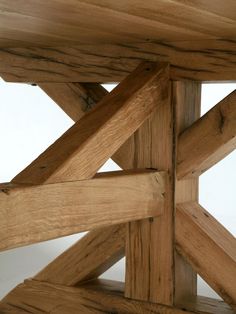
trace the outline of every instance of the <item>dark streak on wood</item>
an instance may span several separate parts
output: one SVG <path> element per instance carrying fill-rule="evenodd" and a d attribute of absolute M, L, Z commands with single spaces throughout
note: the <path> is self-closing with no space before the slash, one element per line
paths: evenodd
<path fill-rule="evenodd" d="M 210 80 L 215 81 L 236 80 L 236 42 L 233 40 L 217 40 L 202 40 L 195 42 L 185 41 L 181 42 L 165 42 L 155 41 L 124 44 L 90 45 L 80 45 L 68 47 L 45 47 L 41 48 L 37 47 L 25 48 L 0 48 L 0 74 L 6 81 L 27 82 L 93 82 L 116 82 L 121 80 L 135 68 L 140 62 L 144 60 L 169 62 L 172 65 L 171 74 L 172 79 L 190 79 L 204 81 Z"/>

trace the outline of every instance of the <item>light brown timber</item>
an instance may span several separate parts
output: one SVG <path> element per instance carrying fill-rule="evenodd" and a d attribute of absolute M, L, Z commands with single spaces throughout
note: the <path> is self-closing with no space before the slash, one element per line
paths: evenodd
<path fill-rule="evenodd" d="M 76 122 L 80 119 L 98 103 L 108 94 L 107 90 L 97 83 L 42 83 L 38 86 L 60 106 L 62 110 L 70 116 L 70 118 Z M 135 135 L 131 135 L 125 143 L 113 154 L 112 159 L 123 169 L 131 169 L 136 167 L 133 164 L 134 139 L 133 136 Z"/>
<path fill-rule="evenodd" d="M 123 41 L 123 44 L 87 45 L 44 47 L 6 48 L 0 48 L 0 76 L 5 80 L 11 82 L 33 82 L 37 83 L 54 82 L 119 82 L 135 69 L 140 62 L 145 60 L 157 62 L 167 62 L 171 64 L 170 77 L 175 80 L 188 79 L 202 81 L 236 81 L 235 67 L 236 61 L 236 43 L 235 39 L 214 39 L 216 40 L 182 41 L 172 41 L 166 42 L 158 41 L 150 42 L 140 41 L 132 43 Z"/>
<path fill-rule="evenodd" d="M 123 284 L 118 282 L 114 282 L 107 280 L 100 280 L 96 282 L 92 282 L 80 287 L 69 287 L 40 282 L 32 280 L 28 280 L 21 284 L 7 295 L 0 304 L 0 312 L 3 308 L 3 314 L 12 314 L 25 313 L 36 314 L 40 313 L 63 314 L 86 313 L 90 314 L 109 313 L 138 314 L 150 313 L 157 314 L 233 314 L 233 312 L 226 304 L 221 301 L 215 300 L 209 298 L 199 297 L 188 304 L 188 308 L 184 307 L 180 308 L 145 302 L 125 299 L 123 295 Z M 5 310 L 10 308 L 10 310 Z"/>
<path fill-rule="evenodd" d="M 200 175 L 231 152 L 236 148 L 236 89 L 232 93 L 227 96 L 208 112 L 180 135 L 179 142 L 177 160 L 177 173 L 178 179 L 181 179 Z"/>
<path fill-rule="evenodd" d="M 70 118 L 75 122 L 76 122 L 80 119 L 100 101 L 106 96 L 108 92 L 100 84 L 94 83 L 82 83 L 84 84 L 76 83 L 42 83 L 38 85 L 49 97 L 53 99 Z"/>
<path fill-rule="evenodd" d="M 106 44 L 112 42 L 125 43 L 154 40 L 155 41 L 166 40 L 164 41 L 178 40 L 182 41 L 190 39 L 194 40 L 216 38 L 235 38 L 235 13 L 236 9 L 234 0 L 227 0 L 226 2 L 214 1 L 214 5 L 201 1 L 180 1 L 150 0 L 146 2 L 139 0 L 133 0 L 128 2 L 124 0 L 118 2 L 91 0 L 83 0 L 77 1 L 69 0 L 65 3 L 58 0 L 51 2 L 28 0 L 26 4 L 25 0 L 19 0 L 14 4 L 6 0 L 1 0 L 0 7 L 1 33 L 0 46 L 25 45 L 41 45 L 48 46 L 54 44 L 68 45 L 72 43 L 101 43 Z"/>
<path fill-rule="evenodd" d="M 125 246 L 125 225 L 117 225 L 106 228 L 102 228 L 98 230 L 94 230 L 89 233 L 62 254 L 35 276 L 35 279 L 55 283 L 70 285 L 75 285 L 82 281 L 90 280 L 99 276 L 124 256 Z M 108 92 L 100 84 L 94 83 L 42 83 L 38 86 L 45 92 L 76 122 L 88 111 L 92 109 Z M 114 161 L 123 168 L 133 168 L 126 164 L 130 161 L 129 144 L 132 140 L 133 134 L 119 149 L 112 157 Z"/>
<path fill-rule="evenodd" d="M 26 186 L 10 184 L 4 184 L 0 186 L 0 250 L 4 250 L 64 236 L 75 233 L 126 222 L 133 220 L 146 218 L 162 214 L 163 210 L 165 186 L 165 175 L 162 173 L 148 172 L 138 173 L 133 173 L 113 172 L 91 180 L 75 181 L 35 186 Z"/>
<path fill-rule="evenodd" d="M 207 283 L 230 305 L 236 310 L 236 287 L 235 283 L 236 273 L 236 241 L 233 235 L 231 234 L 203 208 L 196 202 L 177 204 L 176 217 L 176 244 L 178 252 L 184 257 Z"/>
<path fill-rule="evenodd" d="M 107 227 L 95 230 L 89 232 L 82 238 L 48 265 L 33 278 L 37 280 L 60 284 L 68 286 L 74 286 L 81 282 L 93 279 L 98 277 L 124 256 L 125 246 L 125 224 L 121 224 Z"/>
<path fill-rule="evenodd" d="M 127 234 L 126 255 L 126 283 L 125 296 L 129 298 L 154 302 L 164 304 L 172 305 L 174 298 L 174 254 L 173 240 L 174 236 L 173 231 L 173 218 L 174 208 L 173 191 L 174 169 L 172 159 L 173 139 L 173 113 L 171 89 L 171 83 L 169 83 L 169 87 L 167 91 L 163 90 L 166 95 L 166 101 L 159 105 L 158 109 L 151 116 L 134 135 L 133 164 L 135 168 L 139 168 L 143 167 L 160 169 L 168 172 L 168 183 L 167 185 L 164 212 L 161 218 L 156 218 L 139 221 L 128 224 Z M 157 85 L 156 89 L 161 89 Z"/>
<path fill-rule="evenodd" d="M 175 116 L 175 127 L 176 147 L 178 147 L 178 135 L 182 132 L 200 117 L 201 91 L 201 83 L 190 81 L 178 81 L 173 83 L 173 92 Z M 175 305 L 183 299 L 188 299 L 196 296 L 197 292 L 197 275 L 193 270 L 186 260 L 181 257 L 176 251 L 175 254 Z M 175 203 L 190 201 L 198 201 L 198 177 L 193 179 L 183 180 L 180 181 L 176 180 L 175 185 Z"/>
<path fill-rule="evenodd" d="M 52 282 L 60 280 L 60 283 L 68 284 L 72 277 L 75 273 L 71 270 L 80 268 L 79 264 L 76 265 L 76 262 L 81 263 L 81 260 L 75 260 L 74 256 L 80 257 L 85 256 L 81 268 L 83 269 L 83 273 L 76 273 L 77 276 L 75 280 L 82 281 L 86 278 L 93 278 L 93 276 L 101 275 L 106 269 L 123 257 L 124 251 L 124 246 L 122 252 L 121 243 L 116 234 L 120 234 L 122 239 L 124 238 L 124 229 L 121 227 L 118 231 L 116 226 L 110 226 L 110 232 L 106 229 L 102 229 L 94 230 L 91 234 L 87 234 L 83 239 L 81 243 L 79 241 L 70 249 L 65 253 L 68 260 L 67 268 L 65 268 L 64 259 L 64 254 L 56 259 L 48 268 L 40 272 L 39 276 L 45 280 Z M 74 111 L 73 105 L 78 106 L 77 95 L 83 96 L 87 100 L 91 98 L 94 102 L 99 101 L 99 98 L 103 97 L 103 92 L 107 92 L 96 84 L 82 84 L 82 88 L 79 84 L 75 83 L 76 84 L 69 84 L 65 88 L 64 84 L 62 90 L 67 93 L 66 98 L 56 86 L 61 86 L 61 84 L 40 84 L 40 87 L 46 91 L 55 101 L 60 101 L 60 105 L 68 114 L 68 109 L 72 111 L 74 119 L 81 118 L 80 114 L 82 113 L 81 109 Z M 96 248 L 90 242 L 104 244 L 104 238 L 112 238 L 114 242 L 106 241 L 106 245 L 104 249 L 105 254 L 101 254 L 96 263 L 94 263 L 94 253 Z M 126 148 L 122 149 L 123 145 L 114 156 L 119 152 L 121 152 L 119 160 L 119 165 L 124 168 L 129 168 L 129 164 L 126 163 L 130 159 L 126 152 Z M 71 97 L 71 89 L 76 92 Z M 71 101 L 71 104 L 68 104 L 67 101 Z M 86 268 L 82 268 L 85 264 Z"/>
<path fill-rule="evenodd" d="M 55 283 L 70 285 L 74 285 L 82 281 L 93 279 L 100 275 L 124 256 L 125 238 L 125 225 L 118 225 L 89 232 L 83 239 L 78 241 L 70 248 L 62 254 L 35 276 L 35 279 Z M 89 110 L 108 93 L 101 85 L 94 83 L 42 83 L 38 86 L 43 90 L 76 122 Z M 123 168 L 128 169 L 133 168 L 131 151 L 133 140 L 133 134 L 119 149 L 112 157 L 115 162 Z"/>
<path fill-rule="evenodd" d="M 115 152 L 139 127 L 150 115 L 152 112 L 163 104 L 168 96 L 167 89 L 168 89 L 169 69 L 166 64 L 160 64 L 144 62 L 130 75 L 123 81 L 109 94 L 96 107 L 80 120 L 24 170 L 13 179 L 13 182 L 35 184 L 43 182 L 56 182 L 81 179 L 92 177 L 108 158 L 112 156 Z"/>

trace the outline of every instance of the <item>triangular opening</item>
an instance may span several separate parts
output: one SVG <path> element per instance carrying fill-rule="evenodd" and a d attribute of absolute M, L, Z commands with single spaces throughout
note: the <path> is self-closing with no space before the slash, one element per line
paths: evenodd
<path fill-rule="evenodd" d="M 205 114 L 207 112 L 219 102 L 228 95 L 236 89 L 236 84 L 234 83 L 229 83 L 221 84 L 223 83 L 218 83 L 216 84 L 202 84 L 202 88 L 201 107 L 201 116 Z"/>
<path fill-rule="evenodd" d="M 107 84 L 100 84 L 109 92 L 111 92 L 118 84 L 119 83 L 114 83 L 110 84 L 106 83 Z"/>
<path fill-rule="evenodd" d="M 101 279 L 107 279 L 111 280 L 124 282 L 125 280 L 125 257 L 123 258 L 115 264 L 109 269 L 100 276 Z"/>
<path fill-rule="evenodd" d="M 202 278 L 202 277 L 198 275 L 197 282 L 197 294 L 201 296 L 205 296 L 208 297 L 222 300 L 222 299 Z"/>
<path fill-rule="evenodd" d="M 110 157 L 106 162 L 98 171 L 99 172 L 105 172 L 118 171 L 122 170 Z"/>

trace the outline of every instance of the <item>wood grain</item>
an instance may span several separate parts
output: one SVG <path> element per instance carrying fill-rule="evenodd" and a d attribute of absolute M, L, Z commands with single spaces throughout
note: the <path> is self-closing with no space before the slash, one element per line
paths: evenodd
<path fill-rule="evenodd" d="M 162 169 L 168 172 L 168 182 L 166 191 L 165 208 L 164 213 L 161 218 L 133 222 L 128 225 L 126 251 L 126 284 L 125 295 L 129 298 L 148 301 L 165 304 L 173 304 L 174 292 L 173 254 L 174 250 L 173 243 L 173 218 L 174 210 L 173 189 L 174 170 L 172 162 L 173 137 L 173 114 L 171 90 L 171 84 L 169 82 L 168 97 L 134 135 L 133 164 L 137 168 L 141 167 Z M 156 86 L 157 89 L 161 88 Z"/>
<path fill-rule="evenodd" d="M 233 29 L 235 24 L 236 14 L 231 12 L 231 15 L 227 14 L 227 16 L 221 13 L 220 9 L 227 11 L 236 9 L 235 3 L 231 0 L 226 4 L 218 4 L 217 8 L 213 9 L 213 5 L 202 4 L 198 5 L 198 2 L 181 0 L 183 1 L 174 0 L 170 1 L 160 0 L 157 1 L 153 0 L 149 0 L 149 2 L 144 5 L 142 0 L 132 0 L 128 2 L 124 0 L 114 3 L 112 3 L 108 0 L 96 1 L 98 0 L 81 0 L 83 3 L 96 5 L 103 8 L 109 8 L 118 12 L 127 13 L 137 18 L 140 17 L 161 23 L 160 28 L 165 24 L 169 25 L 170 29 L 174 30 L 173 27 L 179 27 L 188 28 L 190 32 L 196 31 L 213 36 L 222 37 L 226 36 L 226 32 L 230 36 L 234 36 L 235 34 Z M 218 23 L 214 20 L 218 18 Z M 191 37 L 196 39 L 194 35 Z M 180 37 L 176 39 L 181 40 Z M 176 18 L 178 15 L 180 18 Z"/>
<path fill-rule="evenodd" d="M 161 173 L 156 173 L 150 172 L 125 174 L 116 172 L 93 179 L 89 180 L 34 186 L 24 186 L 20 185 L 6 184 L 0 186 L 0 211 L 1 231 L 0 249 L 3 250 L 30 244 L 105 226 L 127 222 L 133 220 L 146 218 L 162 214 L 163 210 L 165 186 L 165 176 Z"/>
<path fill-rule="evenodd" d="M 76 122 L 79 120 L 108 94 L 107 90 L 97 83 L 42 83 L 38 86 L 60 106 L 62 110 L 70 116 L 70 118 Z M 132 134 L 125 143 L 113 154 L 112 158 L 114 162 L 118 164 L 122 169 L 132 169 L 136 167 L 133 164 L 134 139 Z"/>
<path fill-rule="evenodd" d="M 235 283 L 236 273 L 236 239 L 217 221 L 204 209 L 195 202 L 177 204 L 176 219 L 176 243 L 179 253 L 183 255 L 206 282 L 230 305 L 236 310 L 236 287 Z"/>
<path fill-rule="evenodd" d="M 124 225 L 116 225 L 105 228 L 98 229 L 90 232 L 80 240 L 58 257 L 44 269 L 40 273 L 36 275 L 36 279 L 68 285 L 73 285 L 85 280 L 93 279 L 100 275 L 123 257 L 124 253 L 125 229 Z M 84 115 L 87 110 L 91 110 L 94 105 L 102 99 L 107 92 L 100 84 L 94 83 L 85 83 L 81 84 L 77 83 L 43 83 L 39 85 L 71 118 L 77 121 Z"/>
<path fill-rule="evenodd" d="M 159 107 L 166 100 L 167 94 L 166 90 L 168 85 L 168 66 L 165 64 L 147 63 L 142 63 L 139 67 L 100 102 L 101 103 L 80 120 L 24 170 L 13 179 L 13 182 L 38 184 L 42 182 L 58 182 L 62 181 L 82 179 L 94 176 L 97 171 L 114 153 L 139 127 L 150 115 L 152 111 Z"/>
<path fill-rule="evenodd" d="M 94 279 L 100 275 L 121 259 L 124 255 L 125 249 L 125 225 L 118 225 L 91 231 L 76 243 L 62 254 L 35 276 L 35 279 L 55 283 L 70 285 L 75 285 L 82 281 Z M 108 92 L 99 83 L 42 83 L 38 86 L 61 107 L 75 122 L 79 120 L 87 112 L 93 108 Z M 131 158 L 129 158 L 129 149 L 132 136 L 119 149 L 111 158 L 121 167 L 127 169 L 132 169 L 127 164 Z"/>
<path fill-rule="evenodd" d="M 144 3 L 140 0 L 133 0 L 128 2 L 124 0 L 118 2 L 91 0 L 82 0 L 78 1 L 70 0 L 66 2 L 55 0 L 51 2 L 28 0 L 29 1 L 19 0 L 14 4 L 6 0 L 1 0 L 0 5 L 1 36 L 0 46 L 11 46 L 17 43 L 19 47 L 23 45 L 42 45 L 46 46 L 54 44 L 68 45 L 72 43 L 109 43 L 114 42 L 118 43 L 153 40 L 158 41 L 163 40 L 167 41 L 176 40 L 195 40 L 215 38 L 235 38 L 236 19 L 235 14 L 235 2 L 231 0 L 219 4 L 219 0 L 214 6 L 205 2 L 187 1 L 180 1 L 150 0 Z"/>
<path fill-rule="evenodd" d="M 178 135 L 182 132 L 200 117 L 201 91 L 201 83 L 190 81 L 179 81 L 173 83 L 173 93 L 175 116 L 175 127 L 176 147 L 178 147 Z M 193 270 L 186 260 L 181 257 L 176 251 L 175 254 L 175 304 L 178 304 L 183 299 L 189 299 L 197 296 L 197 275 Z M 191 201 L 198 201 L 198 177 L 193 179 L 175 181 L 175 203 Z"/>
<path fill-rule="evenodd" d="M 58 258 L 47 268 L 39 273 L 39 277 L 51 282 L 58 282 L 66 284 L 71 280 L 72 276 L 76 276 L 72 269 L 79 269 L 81 261 L 80 257 L 85 256 L 82 264 L 83 272 L 77 274 L 78 281 L 84 280 L 84 277 L 91 278 L 96 275 L 102 274 L 103 270 L 119 260 L 123 255 L 121 247 L 120 239 L 116 236 L 117 232 L 116 226 L 111 226 L 109 232 L 105 229 L 94 230 L 91 234 L 88 234 L 82 242 L 78 241 L 75 246 L 74 246 L 65 253 L 67 260 L 67 269 L 65 266 L 64 254 Z M 64 95 L 56 88 L 55 90 L 55 84 L 41 84 L 40 86 L 51 95 L 51 92 L 55 100 L 60 102 L 61 107 L 65 110 L 72 106 L 78 106 L 77 97 L 78 94 L 85 98 L 86 100 L 91 97 L 94 102 L 99 101 L 99 97 L 102 97 L 101 88 L 93 84 L 82 84 L 82 88 L 75 83 L 72 88 L 71 84 L 62 89 L 69 95 Z M 130 163 L 129 160 L 133 161 L 132 156 L 129 155 L 125 146 L 122 150 L 123 144 L 119 151 L 119 165 L 124 168 L 129 168 Z M 97 263 L 94 263 L 94 255 L 98 254 L 98 248 L 92 246 L 90 242 L 96 239 L 95 243 L 103 243 L 104 252 L 97 259 Z M 108 241 L 104 242 L 105 238 L 113 238 L 113 244 Z M 73 118 L 80 118 L 81 110 L 74 113 L 80 115 Z M 71 98 L 71 89 L 76 90 L 76 91 Z M 72 105 L 67 104 L 68 99 L 71 101 Z M 74 260 L 74 256 L 78 257 L 78 259 Z M 62 97 L 57 96 L 57 92 L 61 96 Z M 83 94 L 86 89 L 86 95 Z M 117 155 L 116 152 L 113 157 Z M 120 236 L 123 238 L 124 234 Z M 88 171 L 89 174 L 90 169 Z"/>
<path fill-rule="evenodd" d="M 235 90 L 221 101 L 202 117 L 180 135 L 179 142 L 177 160 L 177 173 L 178 179 L 181 179 L 200 175 L 231 152 L 236 148 L 236 90 Z"/>
<path fill-rule="evenodd" d="M 33 278 L 37 280 L 60 284 L 68 286 L 74 286 L 81 282 L 93 279 L 98 277 L 124 256 L 125 246 L 125 224 L 111 226 L 91 231 L 82 238 L 48 265 Z"/>
<path fill-rule="evenodd" d="M 147 313 L 160 314 L 233 314 L 229 307 L 220 301 L 207 298 L 201 297 L 187 305 L 191 308 L 195 307 L 195 310 L 183 308 L 175 308 L 162 305 L 132 300 L 128 300 L 123 297 L 123 287 L 122 283 L 103 280 L 96 283 L 91 282 L 90 284 L 80 287 L 69 287 L 28 280 L 17 287 L 5 297 L 0 305 L 0 312 L 3 308 L 3 314 L 29 313 L 34 314 L 42 313 L 63 314 L 87 313 L 92 314 L 106 313 L 141 314 Z"/>
<path fill-rule="evenodd" d="M 171 64 L 171 69 L 170 74 L 171 78 L 177 80 L 188 79 L 202 81 L 236 81 L 236 73 L 235 69 L 236 59 L 235 53 L 236 47 L 235 39 L 228 40 L 224 39 L 219 39 L 215 40 L 185 41 L 163 42 L 165 41 L 146 42 L 140 41 L 133 43 L 128 43 L 124 41 L 120 44 L 113 44 L 99 45 L 95 44 L 70 46 L 38 47 L 33 46 L 25 48 L 0 48 L 0 76 L 5 80 L 11 82 L 34 82 L 38 83 L 47 82 L 119 82 L 135 69 L 141 61 L 146 60 L 157 62 L 167 62 Z"/>
<path fill-rule="evenodd" d="M 231 313 L 234 314 L 234 310 L 222 300 L 201 296 L 198 296 L 186 299 L 185 299 L 182 305 L 180 304 L 177 306 L 183 309 L 187 309 L 192 311 L 195 313 L 199 313 L 220 314 L 227 314 Z"/>
<path fill-rule="evenodd" d="M 84 84 L 76 83 L 42 83 L 38 85 L 49 97 L 53 99 L 69 117 L 75 122 L 79 120 L 98 103 L 109 93 L 99 84 L 95 83 L 82 83 Z"/>

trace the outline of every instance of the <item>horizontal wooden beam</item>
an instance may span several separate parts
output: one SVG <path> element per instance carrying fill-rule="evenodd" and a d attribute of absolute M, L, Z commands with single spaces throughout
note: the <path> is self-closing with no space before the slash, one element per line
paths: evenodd
<path fill-rule="evenodd" d="M 59 183 L 37 186 L 28 186 L 5 184 L 0 186 L 0 250 L 4 250 L 19 246 L 26 245 L 92 229 L 150 217 L 160 215 L 163 209 L 165 185 L 165 174 L 152 172 L 140 173 L 128 173 L 118 172 L 101 175 L 94 179 L 89 180 Z"/>
<path fill-rule="evenodd" d="M 167 64 L 159 64 L 147 62 L 141 64 L 136 70 L 123 81 L 109 94 L 90 112 L 80 120 L 24 170 L 13 179 L 13 182 L 36 184 L 82 179 L 94 176 L 97 171 L 138 128 L 150 115 L 157 108 L 164 102 L 168 96 L 168 92 L 169 70 Z"/>
<path fill-rule="evenodd" d="M 60 284 L 68 286 L 74 286 L 81 282 L 97 278 L 117 262 L 124 256 L 124 252 L 126 229 L 124 224 L 107 227 L 90 231 L 82 238 L 48 265 L 33 278 L 37 280 Z"/>
<path fill-rule="evenodd" d="M 236 90 L 235 90 L 221 101 L 200 119 L 182 133 L 179 138 L 177 162 L 177 173 L 178 179 L 189 178 L 187 177 L 198 176 L 219 161 L 236 148 Z"/>
<path fill-rule="evenodd" d="M 28 280 L 17 287 L 5 297 L 0 305 L 0 310 L 5 314 L 28 313 L 35 314 L 39 312 L 57 314 L 67 314 L 82 313 L 95 314 L 102 313 L 147 314 L 151 313 L 156 314 L 226 314 L 233 314 L 233 311 L 224 303 L 220 301 L 208 298 L 200 297 L 188 303 L 188 307 L 183 306 L 178 308 L 146 302 L 132 300 L 124 298 L 123 293 L 124 286 L 123 283 L 101 280 L 79 287 L 69 287 L 45 283 L 32 280 Z"/>
<path fill-rule="evenodd" d="M 235 283 L 236 273 L 236 239 L 217 221 L 204 209 L 195 202 L 177 204 L 176 217 L 176 235 L 177 249 L 180 254 L 183 255 L 192 266 L 213 289 L 230 305 L 236 310 L 236 287 Z"/>
<path fill-rule="evenodd" d="M 236 81 L 236 55 L 232 52 L 236 51 L 236 42 L 233 40 L 212 40 L 184 41 L 162 42 L 140 42 L 125 44 L 111 44 L 78 45 L 69 47 L 50 47 L 41 48 L 37 47 L 25 48 L 0 48 L 0 75 L 5 80 L 11 82 L 118 82 L 131 73 L 140 62 L 144 60 L 159 62 L 167 62 L 172 65 L 171 74 L 171 79 L 189 79 L 203 81 Z"/>

